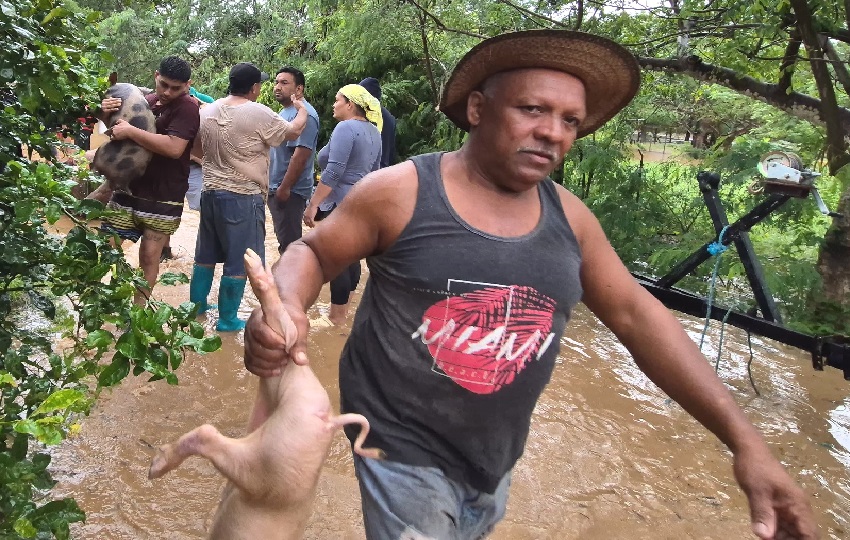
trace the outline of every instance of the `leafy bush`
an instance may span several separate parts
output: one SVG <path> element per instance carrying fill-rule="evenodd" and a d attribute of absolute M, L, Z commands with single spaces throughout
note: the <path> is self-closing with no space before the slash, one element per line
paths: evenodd
<path fill-rule="evenodd" d="M 0 93 L 4 103 L 0 119 L 0 361 L 0 538 L 69 538 L 69 524 L 84 519 L 84 514 L 72 499 L 51 500 L 49 491 L 54 483 L 48 471 L 50 459 L 43 446 L 58 444 L 77 428 L 75 422 L 90 409 L 101 389 L 121 382 L 131 372 L 177 384 L 176 371 L 186 351 L 209 352 L 220 347 L 219 337 L 205 337 L 203 327 L 195 321 L 196 305 L 187 302 L 176 308 L 153 300 L 143 307 L 133 305 L 134 290 L 145 283 L 141 274 L 126 263 L 122 251 L 87 223 L 105 215 L 102 203 L 76 200 L 69 190 L 84 173 L 52 161 L 56 130 L 75 135 L 89 99 L 96 99 L 105 86 L 86 65 L 83 55 L 100 53 L 88 31 L 92 20 L 72 12 L 58 0 L 0 0 L 0 35 L 5 46 L 0 52 Z M 62 235 L 48 229 L 62 217 L 72 224 L 69 233 Z M 23 147 L 48 159 L 37 163 L 21 155 Z M 165 274 L 161 283 L 187 282 L 186 275 Z"/>

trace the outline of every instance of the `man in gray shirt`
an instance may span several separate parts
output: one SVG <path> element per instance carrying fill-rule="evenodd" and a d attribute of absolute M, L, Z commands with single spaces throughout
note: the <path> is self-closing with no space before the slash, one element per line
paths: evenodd
<path fill-rule="evenodd" d="M 288 66 L 282 68 L 276 75 L 274 90 L 275 97 L 283 106 L 279 114 L 284 120 L 291 121 L 297 112 L 291 101 L 292 94 L 300 99 L 308 113 L 307 124 L 298 139 L 292 141 L 288 141 L 270 150 L 269 185 L 268 204 L 276 236 L 279 243 L 279 253 L 283 252 L 289 244 L 302 236 L 301 221 L 308 201 L 311 197 L 314 183 L 313 166 L 318 137 L 319 121 L 318 115 L 313 106 L 303 99 L 305 84 L 304 74 L 296 68 Z"/>

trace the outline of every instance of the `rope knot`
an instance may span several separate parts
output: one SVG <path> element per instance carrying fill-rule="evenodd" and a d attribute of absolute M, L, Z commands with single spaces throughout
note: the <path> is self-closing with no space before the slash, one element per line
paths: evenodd
<path fill-rule="evenodd" d="M 716 256 L 721 254 L 727 251 L 728 247 L 722 243 L 725 234 L 729 226 L 724 226 L 719 235 L 717 240 L 708 245 L 706 249 L 711 256 Z"/>
<path fill-rule="evenodd" d="M 712 256 L 716 256 L 723 253 L 727 251 L 728 247 L 716 241 L 708 245 L 707 249 L 708 253 L 712 255 Z"/>

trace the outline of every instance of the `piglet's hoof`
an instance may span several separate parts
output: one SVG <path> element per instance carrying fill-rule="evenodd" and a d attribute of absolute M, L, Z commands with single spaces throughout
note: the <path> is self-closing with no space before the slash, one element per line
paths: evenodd
<path fill-rule="evenodd" d="M 160 478 L 170 470 L 168 467 L 168 460 L 166 457 L 169 445 L 158 448 L 157 453 L 153 459 L 148 472 L 148 478 L 153 479 Z"/>

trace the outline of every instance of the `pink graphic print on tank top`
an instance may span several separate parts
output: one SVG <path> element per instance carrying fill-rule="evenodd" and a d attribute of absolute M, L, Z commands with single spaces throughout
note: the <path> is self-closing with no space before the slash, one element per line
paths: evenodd
<path fill-rule="evenodd" d="M 549 347 L 554 336 L 551 332 L 556 302 L 532 288 L 524 286 L 509 286 L 449 280 L 447 298 L 436 303 L 424 312 L 421 326 L 411 335 L 412 339 L 420 339 L 428 348 L 434 360 L 432 371 L 446 376 L 465 389 L 478 394 L 491 394 L 512 383 L 529 363 L 540 358 Z"/>

